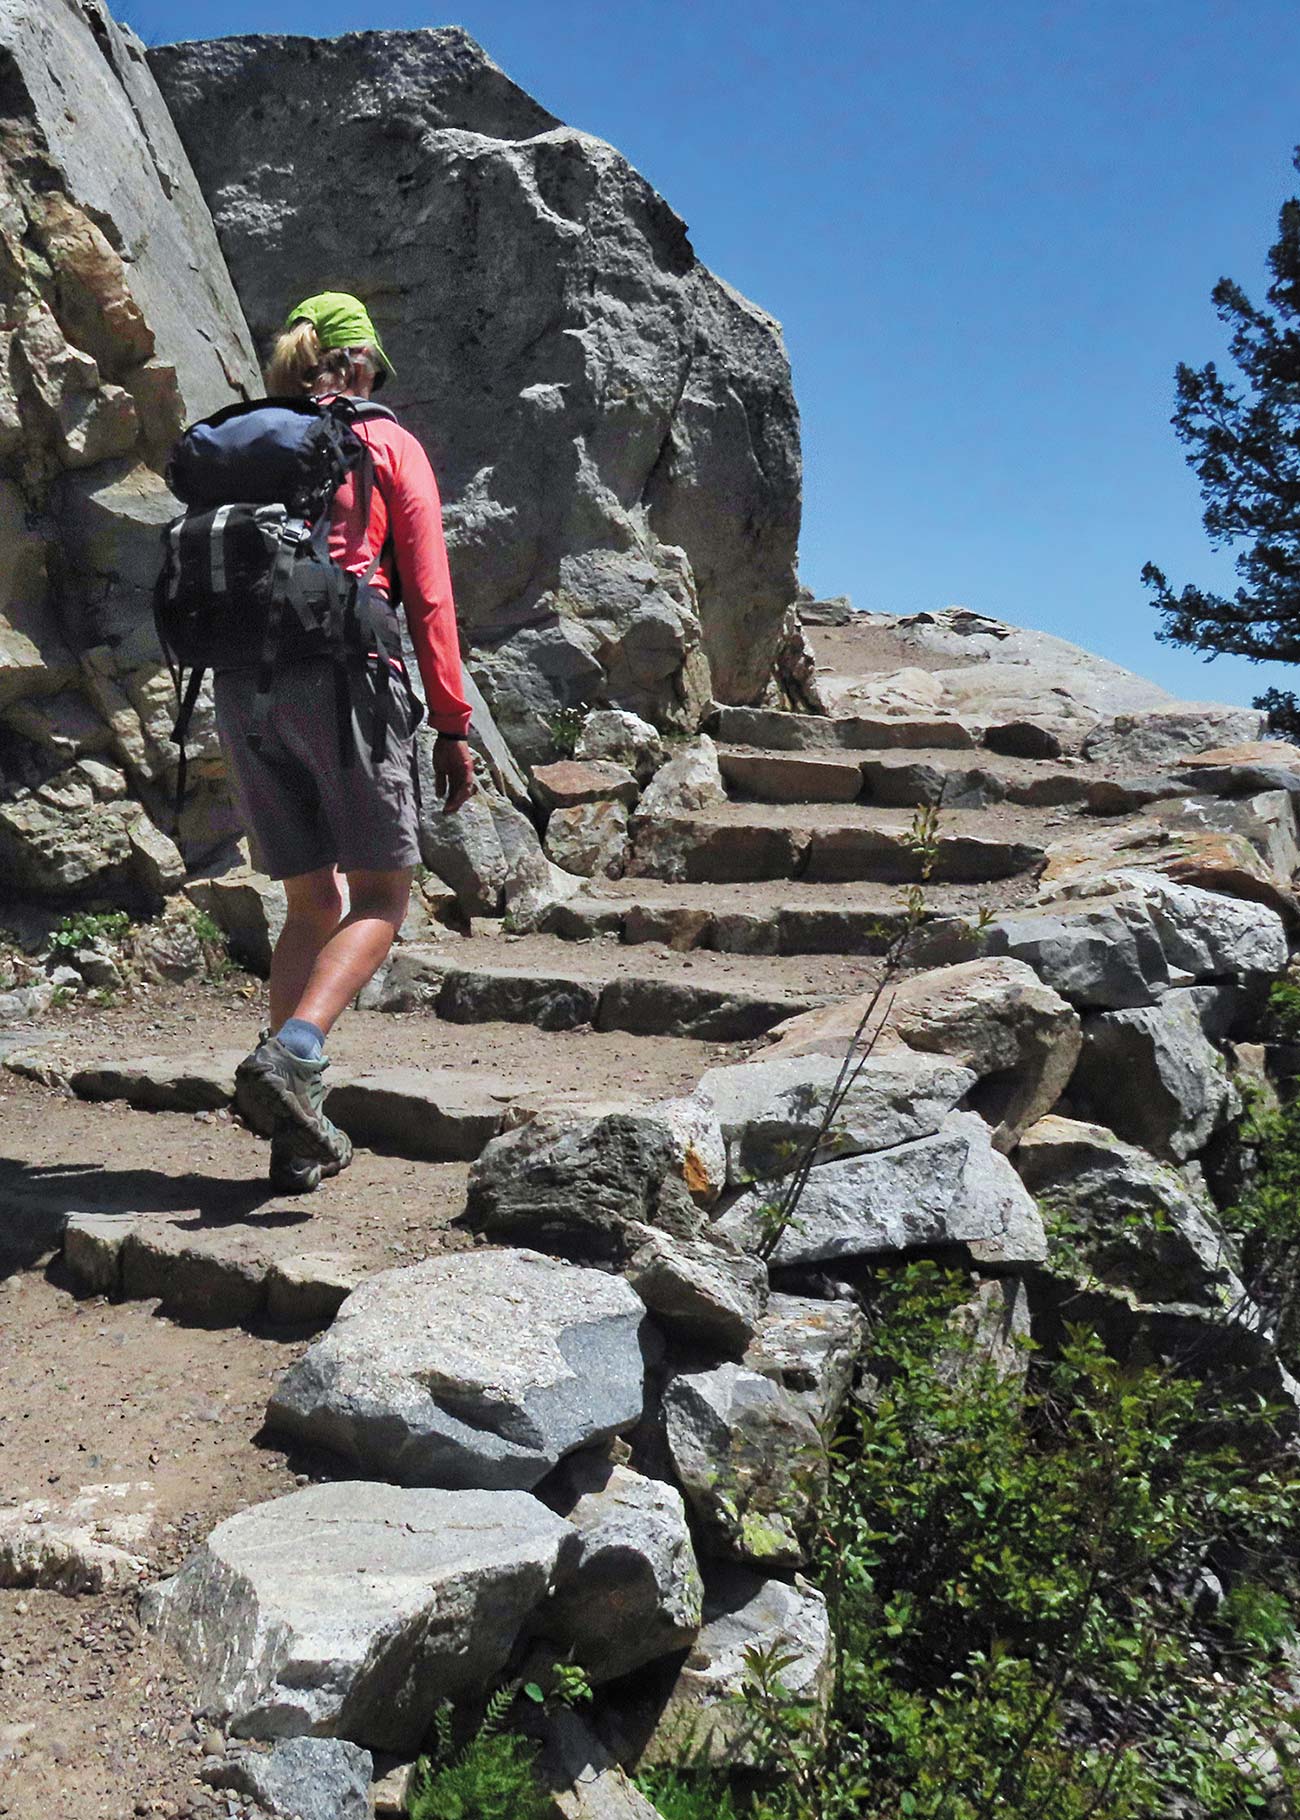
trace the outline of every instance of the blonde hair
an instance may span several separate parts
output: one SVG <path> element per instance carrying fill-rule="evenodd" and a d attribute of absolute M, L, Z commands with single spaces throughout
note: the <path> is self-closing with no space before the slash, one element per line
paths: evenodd
<path fill-rule="evenodd" d="M 314 324 L 303 317 L 280 333 L 265 372 L 265 384 L 269 397 L 311 396 L 323 379 L 338 381 L 341 387 L 348 386 L 359 358 L 367 362 L 373 375 L 380 371 L 381 363 L 376 349 L 366 343 L 353 348 L 322 350 Z"/>

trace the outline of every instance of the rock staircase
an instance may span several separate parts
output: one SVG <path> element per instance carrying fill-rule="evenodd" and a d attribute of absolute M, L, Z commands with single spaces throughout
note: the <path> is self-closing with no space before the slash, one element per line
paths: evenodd
<path fill-rule="evenodd" d="M 1070 726 L 1030 708 L 998 719 L 971 712 L 814 714 L 722 707 L 712 721 L 720 800 L 673 815 L 632 816 L 626 877 L 590 880 L 536 912 L 526 934 L 475 919 L 468 939 L 452 933 L 400 945 L 341 1033 L 343 1062 L 335 1067 L 328 1110 L 361 1148 L 424 1165 L 471 1163 L 494 1136 L 531 1120 L 642 1105 L 689 1087 L 714 1063 L 753 1048 L 789 1019 L 861 994 L 878 975 L 880 956 L 905 925 L 907 888 L 921 886 L 926 907 L 908 959 L 913 969 L 1010 951 L 1035 961 L 1034 936 L 1061 890 L 1122 860 L 1131 841 L 1133 861 L 1291 909 L 1286 881 L 1300 859 L 1289 802 L 1300 792 L 1300 754 L 1240 741 L 1259 721 L 1243 710 L 1181 710 L 1166 729 L 1159 773 L 1148 762 L 1152 731 L 1143 722 L 1128 757 L 1121 728 L 1095 714 Z M 384 1259 L 335 1237 L 305 1249 L 294 1227 L 275 1233 L 97 1205 L 74 1209 L 34 1196 L 24 1202 L 34 1244 L 60 1232 L 70 1281 L 83 1290 L 161 1298 L 173 1309 L 218 1320 L 327 1321 L 349 1288 Z M 11 1054 L 8 1069 L 84 1100 L 229 1119 L 238 1049 L 215 1050 L 188 1067 L 165 1055 L 116 1058 L 78 1054 L 75 1041 Z M 869 686 L 887 703 L 911 673 L 903 666 L 839 680 L 842 692 Z M 859 636 L 875 662 L 914 655 L 871 624 Z M 922 880 L 917 814 L 933 813 L 930 875 Z M 557 1042 L 565 1044 L 562 1087 L 552 1077 Z M 448 1240 L 438 1225 L 424 1239 L 439 1248 Z M 608 1041 L 623 1036 L 613 1076 Z"/>
<path fill-rule="evenodd" d="M 836 680 L 827 714 L 722 709 L 690 757 L 718 780 L 702 801 L 631 812 L 621 877 L 566 881 L 526 915 L 403 943 L 338 1032 L 328 1109 L 359 1145 L 355 1165 L 305 1207 L 249 1188 L 264 1153 L 232 1117 L 234 1038 L 108 1058 L 76 1024 L 39 1042 L 6 1042 L 5 1069 L 69 1131 L 68 1171 L 55 1192 L 32 1171 L 0 1179 L 8 1228 L 77 1295 L 152 1301 L 179 1320 L 276 1334 L 299 1352 L 270 1397 L 269 1424 L 317 1484 L 231 1517 L 144 1608 L 196 1674 L 203 1707 L 257 1737 L 276 1715 L 409 1755 L 428 1717 L 391 1706 L 382 1673 L 323 1661 L 314 1574 L 323 1571 L 364 1632 L 391 1579 L 411 1602 L 398 1619 L 433 1688 L 462 1690 L 466 1648 L 482 1641 L 477 1684 L 498 1673 L 520 1635 L 563 1636 L 609 1680 L 695 1644 L 635 1757 L 673 1761 L 675 1723 L 700 1714 L 721 1758 L 733 1757 L 742 1640 L 794 1648 L 810 1705 L 823 1699 L 830 1648 L 824 1606 L 799 1578 L 803 1525 L 819 1493 L 806 1464 L 851 1380 L 862 1318 L 843 1288 L 859 1262 L 918 1247 L 952 1250 L 981 1278 L 976 1305 L 1024 1328 L 1027 1274 L 1052 1306 L 1038 1198 L 1173 1220 L 1153 1278 L 1096 1304 L 1097 1321 L 1216 1327 L 1241 1297 L 1210 1224 L 1201 1157 L 1232 1115 L 1253 1012 L 1294 928 L 1300 751 L 1257 743 L 1258 716 L 1208 709 L 1033 714 L 1000 683 L 1001 707 L 887 704 L 921 688 L 902 664 Z M 807 1136 L 915 886 L 926 904 L 883 1041 L 769 1266 L 760 1246 L 769 1177 Z M 630 1534 L 657 1574 L 623 1653 L 601 1656 L 603 1554 Z M 147 1194 L 77 1163 L 100 1118 L 159 1121 L 159 1167 Z M 430 1610 L 478 1580 L 510 1586 L 500 1624 L 479 1636 L 428 1629 Z M 196 1123 L 224 1186 L 159 1193 L 169 1155 L 194 1153 Z M 273 1660 L 217 1662 L 205 1637 L 266 1638 L 276 1610 L 290 1613 Z M 446 1555 L 445 1525 L 464 1520 L 475 1533 L 473 1562 Z M 1237 1327 L 1233 1343 L 1274 1373 L 1266 1336 Z M 737 1482 L 718 1480 L 719 1436 L 729 1440 Z M 353 1590 L 362 1556 L 376 1588 Z"/>

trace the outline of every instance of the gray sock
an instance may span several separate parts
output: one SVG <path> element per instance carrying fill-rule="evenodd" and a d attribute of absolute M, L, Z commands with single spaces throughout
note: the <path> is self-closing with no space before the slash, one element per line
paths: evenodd
<path fill-rule="evenodd" d="M 324 1033 L 310 1021 L 297 1018 L 289 1018 L 276 1034 L 276 1038 L 284 1048 L 299 1059 L 310 1061 L 319 1060 L 323 1055 Z"/>

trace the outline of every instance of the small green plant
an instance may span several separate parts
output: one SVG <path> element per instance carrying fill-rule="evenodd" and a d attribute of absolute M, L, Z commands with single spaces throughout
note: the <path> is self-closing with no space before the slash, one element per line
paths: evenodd
<path fill-rule="evenodd" d="M 1267 1010 L 1268 1020 L 1280 1040 L 1291 1043 L 1300 1042 L 1300 986 L 1288 979 L 1281 979 L 1274 982 L 1270 989 Z"/>
<path fill-rule="evenodd" d="M 435 1716 L 435 1745 L 432 1753 L 418 1761 L 408 1808 L 410 1820 L 549 1820 L 554 1805 L 541 1789 L 534 1771 L 537 1745 L 504 1727 L 520 1691 L 516 1682 L 495 1691 L 479 1723 L 460 1746 L 455 1743 L 455 1714 L 445 1701 Z"/>
<path fill-rule="evenodd" d="M 564 706 L 557 709 L 550 719 L 548 725 L 553 749 L 561 758 L 570 758 L 574 756 L 584 724 L 590 709 L 584 704 L 575 706 Z"/>
<path fill-rule="evenodd" d="M 738 1820 L 741 1812 L 723 1774 L 713 1772 L 688 1774 L 672 1769 L 642 1771 L 635 1779 L 636 1786 L 656 1808 L 662 1820 Z"/>
<path fill-rule="evenodd" d="M 130 927 L 130 917 L 122 911 L 102 912 L 83 911 L 72 914 L 62 919 L 50 936 L 49 945 L 53 954 L 72 954 L 101 942 L 112 945 L 120 941 Z"/>
<path fill-rule="evenodd" d="M 188 915 L 190 925 L 199 941 L 206 945 L 224 946 L 225 938 L 223 931 L 209 913 L 199 907 L 190 905 Z"/>

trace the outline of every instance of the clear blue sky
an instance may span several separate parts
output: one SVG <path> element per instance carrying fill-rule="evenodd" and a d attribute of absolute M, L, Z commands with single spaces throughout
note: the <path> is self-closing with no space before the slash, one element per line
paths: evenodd
<path fill-rule="evenodd" d="M 783 321 L 804 423 L 805 507 L 801 573 L 811 587 L 877 610 L 914 611 L 955 602 L 1072 638 L 1190 695 L 1244 701 L 1283 672 L 1224 659 L 1212 665 L 1159 645 L 1138 571 L 1150 556 L 1175 580 L 1226 585 L 1231 570 L 1204 540 L 1196 483 L 1168 426 L 1176 360 L 1222 358 L 1225 338 L 1208 300 L 1215 279 L 1228 272 L 1258 296 L 1280 201 L 1300 185 L 1289 158 L 1300 137 L 1300 9 L 1293 0 L 983 0 L 821 0 L 813 8 L 755 0 L 459 0 L 446 12 L 396 0 L 117 0 L 119 11 L 148 42 L 261 30 L 329 35 L 353 29 L 462 24 L 519 83 L 565 121 L 614 142 L 686 218 L 699 256 Z"/>

